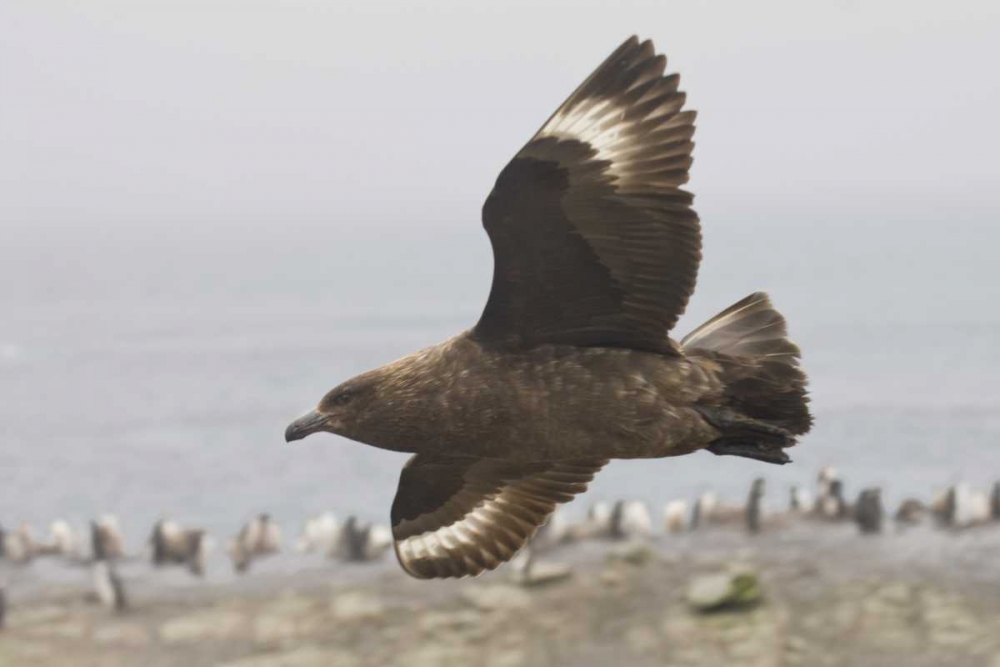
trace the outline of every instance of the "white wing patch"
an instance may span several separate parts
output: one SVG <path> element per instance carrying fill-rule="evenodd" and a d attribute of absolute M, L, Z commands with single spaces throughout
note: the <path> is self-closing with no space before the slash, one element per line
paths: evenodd
<path fill-rule="evenodd" d="M 576 140 L 589 144 L 596 153 L 596 159 L 610 163 L 606 170 L 621 186 L 649 182 L 664 183 L 664 176 L 670 173 L 667 183 L 676 185 L 686 181 L 692 147 L 694 111 L 681 112 L 686 96 L 678 90 L 679 76 L 663 76 L 667 59 L 657 55 L 650 41 L 639 43 L 635 38 L 627 42 L 587 79 L 552 116 L 535 137 Z"/>
<path fill-rule="evenodd" d="M 469 459 L 447 464 L 449 477 L 460 482 L 457 491 L 428 505 L 422 504 L 421 494 L 427 487 L 441 482 L 442 461 L 437 458 L 423 467 L 418 454 L 404 468 L 407 484 L 401 484 L 395 501 L 406 506 L 417 505 L 420 513 L 410 519 L 394 520 L 395 549 L 400 563 L 409 574 L 421 578 L 474 576 L 497 567 L 513 558 L 550 516 L 559 504 L 586 490 L 586 485 L 607 461 L 554 462 L 547 464 L 518 464 L 513 462 Z M 424 469 L 434 471 L 425 477 Z"/>

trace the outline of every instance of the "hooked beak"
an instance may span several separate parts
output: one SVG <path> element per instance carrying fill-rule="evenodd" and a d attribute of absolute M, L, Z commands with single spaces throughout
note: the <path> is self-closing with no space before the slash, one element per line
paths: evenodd
<path fill-rule="evenodd" d="M 326 424 L 326 416 L 314 410 L 293 421 L 286 429 L 285 434 L 286 443 L 302 439 L 314 433 L 325 430 Z"/>

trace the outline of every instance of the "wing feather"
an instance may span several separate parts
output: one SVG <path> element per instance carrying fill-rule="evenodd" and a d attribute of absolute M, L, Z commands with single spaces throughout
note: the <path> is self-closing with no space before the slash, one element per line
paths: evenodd
<path fill-rule="evenodd" d="M 514 556 L 546 521 L 558 504 L 571 500 L 575 494 L 582 493 L 594 476 L 607 461 L 565 461 L 518 463 L 492 459 L 415 455 L 404 465 L 391 516 L 396 553 L 403 568 L 417 578 L 463 577 L 494 569 Z"/>
<path fill-rule="evenodd" d="M 679 187 L 687 181 L 692 158 L 695 112 L 682 110 L 686 99 L 676 74 L 664 75 L 666 58 L 656 54 L 651 41 L 627 40 L 585 80 L 502 171 L 483 208 L 483 222 L 493 247 L 495 267 L 490 297 L 474 333 L 480 340 L 514 348 L 548 343 L 635 348 L 667 353 L 677 351 L 666 335 L 682 313 L 694 288 L 701 252 L 701 234 L 691 195 Z"/>

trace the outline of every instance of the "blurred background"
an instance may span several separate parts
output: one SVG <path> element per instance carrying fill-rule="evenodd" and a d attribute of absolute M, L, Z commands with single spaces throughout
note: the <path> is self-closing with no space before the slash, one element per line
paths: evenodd
<path fill-rule="evenodd" d="M 810 377 L 816 426 L 783 468 L 703 453 L 674 460 L 612 463 L 567 513 L 582 517 L 590 503 L 630 498 L 655 507 L 708 492 L 741 503 L 755 476 L 768 480 L 765 508 L 784 510 L 790 485 L 812 485 L 821 465 L 836 466 L 851 497 L 862 487 L 879 486 L 889 509 L 908 496 L 926 498 L 959 481 L 986 490 L 1000 475 L 1000 356 L 996 246 L 1000 239 L 1000 83 L 1000 6 L 986 0 L 950 2 L 495 2 L 45 2 L 6 0 L 0 11 L 0 523 L 45 526 L 57 517 L 77 526 L 106 511 L 117 515 L 135 551 L 158 518 L 171 517 L 225 539 L 258 512 L 267 512 L 291 534 L 322 510 L 384 524 L 404 457 L 326 435 L 286 446 L 282 429 L 340 380 L 471 327 L 485 303 L 493 265 L 479 210 L 499 170 L 594 66 L 631 33 L 653 39 L 699 114 L 691 189 L 704 229 L 704 257 L 698 285 L 678 336 L 752 291 L 766 289 L 787 318 Z"/>

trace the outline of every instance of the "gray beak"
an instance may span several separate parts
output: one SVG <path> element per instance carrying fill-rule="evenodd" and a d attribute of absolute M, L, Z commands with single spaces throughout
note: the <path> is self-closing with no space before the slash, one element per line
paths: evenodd
<path fill-rule="evenodd" d="M 302 439 L 314 433 L 325 430 L 326 422 L 325 416 L 316 411 L 312 411 L 293 421 L 286 429 L 285 434 L 286 443 Z"/>

